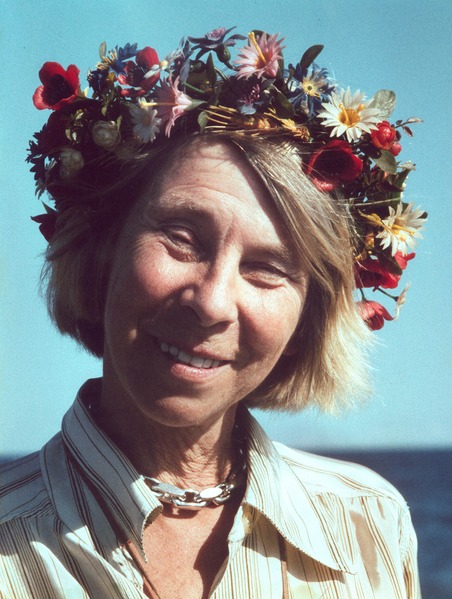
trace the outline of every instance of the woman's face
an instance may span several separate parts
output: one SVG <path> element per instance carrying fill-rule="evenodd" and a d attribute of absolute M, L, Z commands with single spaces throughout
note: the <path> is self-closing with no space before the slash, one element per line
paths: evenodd
<path fill-rule="evenodd" d="M 124 410 L 169 426 L 188 426 L 213 423 L 262 383 L 284 352 L 290 353 L 290 341 L 299 321 L 306 293 L 306 278 L 295 256 L 263 185 L 236 151 L 227 145 L 201 143 L 184 155 L 178 154 L 163 177 L 156 194 L 149 190 L 135 207 L 126 224 L 115 255 L 107 298 L 105 318 L 104 391 L 110 409 L 119 415 Z"/>

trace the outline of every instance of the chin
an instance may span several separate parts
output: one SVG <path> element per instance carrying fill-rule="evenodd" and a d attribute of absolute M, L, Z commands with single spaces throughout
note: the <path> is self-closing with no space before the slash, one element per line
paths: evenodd
<path fill-rule="evenodd" d="M 144 417 L 150 419 L 156 424 L 166 427 L 173 428 L 177 428 L 209 426 L 227 414 L 235 414 L 236 404 L 226 406 L 224 409 L 212 409 L 212 399 L 203 399 L 184 396 L 172 396 L 159 399 L 153 401 L 152 406 L 143 406 L 142 411 Z M 209 405 L 205 404 L 209 401 Z"/>

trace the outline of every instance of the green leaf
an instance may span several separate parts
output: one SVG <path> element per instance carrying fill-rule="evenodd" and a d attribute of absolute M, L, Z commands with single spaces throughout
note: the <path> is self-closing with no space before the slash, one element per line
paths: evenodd
<path fill-rule="evenodd" d="M 405 121 L 405 124 L 409 124 L 420 123 L 424 122 L 423 119 L 416 117 L 411 117 Z"/>
<path fill-rule="evenodd" d="M 208 58 L 206 62 L 206 71 L 209 82 L 212 88 L 214 87 L 216 80 L 216 75 L 215 66 L 212 55 L 213 54 L 209 53 Z"/>
<path fill-rule="evenodd" d="M 308 68 L 311 64 L 321 52 L 325 46 L 322 45 L 313 45 L 305 51 L 300 61 L 301 68 Z"/>
<path fill-rule="evenodd" d="M 403 171 L 407 171 L 407 174 L 404 176 L 406 177 L 408 173 L 408 172 L 416 170 L 416 165 L 410 161 L 407 161 L 399 165 L 399 169 L 401 169 L 403 173 Z"/>
<path fill-rule="evenodd" d="M 380 158 L 375 158 L 373 159 L 380 169 L 389 174 L 397 174 L 397 163 L 395 157 L 388 151 L 382 150 Z"/>
<path fill-rule="evenodd" d="M 203 111 L 199 113 L 198 118 L 198 125 L 199 123 L 201 133 L 203 133 L 208 123 L 208 117 L 205 111 Z"/>
<path fill-rule="evenodd" d="M 275 95 L 274 106 L 278 117 L 283 118 L 292 118 L 295 113 L 294 107 L 290 101 L 286 97 L 283 93 L 277 90 Z"/>
<path fill-rule="evenodd" d="M 106 55 L 107 51 L 107 46 L 105 41 L 101 43 L 99 47 L 99 55 L 101 62 Z"/>
<path fill-rule="evenodd" d="M 376 108 L 380 110 L 380 115 L 382 119 L 387 119 L 392 113 L 395 107 L 396 103 L 396 96 L 394 92 L 390 90 L 380 90 L 374 95 L 373 100 L 369 103 L 369 108 Z"/>
<path fill-rule="evenodd" d="M 225 64 L 228 65 L 229 62 L 231 58 L 231 54 L 228 48 L 228 47 L 223 44 L 217 48 L 216 53 L 220 61 Z"/>

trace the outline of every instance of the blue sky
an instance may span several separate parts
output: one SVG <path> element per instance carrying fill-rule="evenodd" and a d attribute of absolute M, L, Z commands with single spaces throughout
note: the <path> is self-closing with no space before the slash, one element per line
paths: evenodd
<path fill-rule="evenodd" d="M 373 355 L 375 395 L 368 403 L 336 418 L 312 412 L 286 416 L 269 413 L 257 415 L 273 438 L 302 448 L 431 447 L 452 445 L 450 278 L 447 254 L 450 250 L 450 134 L 450 32 L 452 5 L 448 0 L 413 1 L 325 0 L 273 2 L 266 0 L 214 0 L 201 4 L 180 1 L 129 3 L 116 1 L 18 0 L 13 4 L 1 2 L 0 19 L 4 81 L 0 88 L 1 270 L 0 299 L 1 341 L 0 353 L 1 399 L 0 452 L 23 453 L 37 449 L 60 428 L 61 419 L 84 380 L 101 372 L 101 364 L 55 331 L 47 316 L 45 305 L 39 294 L 39 279 L 45 242 L 29 217 L 42 211 L 34 193 L 34 181 L 24 161 L 28 141 L 49 116 L 35 109 L 30 98 L 39 83 L 38 71 L 46 60 L 78 65 L 82 76 L 97 62 L 99 44 L 105 40 L 109 48 L 129 42 L 153 46 L 163 56 L 176 47 L 183 36 L 199 36 L 220 25 L 237 27 L 237 31 L 245 34 L 253 28 L 281 34 L 286 37 L 285 61 L 296 62 L 310 45 L 320 43 L 326 46 L 318 62 L 328 68 L 341 85 L 363 90 L 370 96 L 381 88 L 392 89 L 398 94 L 394 119 L 419 116 L 426 122 L 415 127 L 415 139 L 404 137 L 401 159 L 415 161 L 418 170 L 410 175 L 405 198 L 429 211 L 429 222 L 417 252 L 404 277 L 412 285 L 400 319 L 377 333 L 378 343 Z"/>

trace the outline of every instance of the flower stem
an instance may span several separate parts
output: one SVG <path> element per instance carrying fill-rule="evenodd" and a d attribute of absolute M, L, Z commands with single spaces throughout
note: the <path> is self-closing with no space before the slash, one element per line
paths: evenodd
<path fill-rule="evenodd" d="M 206 92 L 199 89 L 186 82 L 184 84 L 185 88 L 186 87 L 193 91 L 198 92 L 196 93 L 203 94 L 203 96 Z"/>
<path fill-rule="evenodd" d="M 398 297 L 399 296 L 394 296 L 390 294 L 384 290 L 380 287 L 378 287 L 377 290 L 381 292 L 381 293 L 394 300 L 395 301 L 397 301 Z"/>

